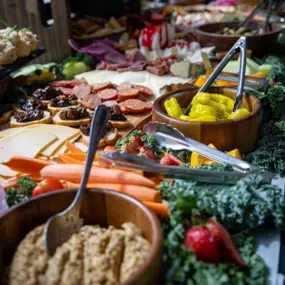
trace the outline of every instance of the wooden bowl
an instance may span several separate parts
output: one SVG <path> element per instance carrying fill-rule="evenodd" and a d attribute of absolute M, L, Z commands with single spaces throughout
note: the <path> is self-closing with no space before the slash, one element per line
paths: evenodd
<path fill-rule="evenodd" d="M 217 32 L 221 31 L 226 27 L 233 28 L 237 26 L 240 22 L 223 22 L 219 23 L 212 23 L 203 25 L 197 28 L 195 32 L 199 43 L 203 46 L 215 46 L 217 51 L 222 51 L 229 50 L 236 42 L 240 37 L 235 35 L 231 36 L 218 34 Z M 257 35 L 247 36 L 247 48 L 251 50 L 253 54 L 258 55 L 262 55 L 270 50 L 276 43 L 278 36 L 282 30 L 282 26 L 277 24 L 272 24 L 272 31 L 263 34 Z M 248 27 L 252 29 L 258 29 L 264 26 L 263 22 L 256 21 L 252 21 Z"/>
<path fill-rule="evenodd" d="M 98 224 L 105 227 L 111 225 L 118 227 L 125 222 L 132 222 L 142 229 L 144 235 L 152 245 L 148 257 L 144 263 L 124 285 L 128 285 L 133 284 L 138 285 L 161 284 L 162 246 L 162 234 L 159 221 L 141 202 L 129 196 L 116 192 L 98 189 L 89 189 L 85 195 L 81 210 L 81 216 L 84 220 L 85 224 L 89 224 L 93 225 Z M 49 217 L 65 209 L 72 201 L 76 193 L 76 189 L 70 189 L 49 193 L 36 198 L 33 198 L 17 205 L 0 217 L 0 278 L 3 271 L 3 266 L 7 265 L 10 263 L 17 246 L 27 233 L 37 226 L 46 222 Z"/>
<path fill-rule="evenodd" d="M 193 87 L 186 90 L 180 90 L 167 93 L 155 100 L 153 107 L 152 120 L 169 124 L 181 131 L 184 135 L 207 145 L 211 143 L 215 145 L 219 150 L 226 151 L 232 150 L 238 148 L 241 152 L 246 153 L 254 150 L 256 142 L 259 136 L 260 118 L 261 104 L 259 99 L 250 95 L 244 95 L 241 105 L 242 107 L 246 107 L 250 112 L 250 114 L 242 118 L 231 120 L 225 120 L 217 122 L 191 122 L 173 118 L 167 115 L 164 106 L 164 102 L 174 96 L 178 101 L 181 107 L 184 108 L 188 106 L 192 99 L 197 93 L 198 89 L 197 87 Z M 222 94 L 233 99 L 236 97 L 236 91 L 228 88 L 209 88 L 207 92 L 212 93 Z"/>

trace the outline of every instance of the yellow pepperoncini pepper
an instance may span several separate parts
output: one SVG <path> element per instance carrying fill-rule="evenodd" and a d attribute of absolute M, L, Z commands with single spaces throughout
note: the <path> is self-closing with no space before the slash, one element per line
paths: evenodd
<path fill-rule="evenodd" d="M 211 116 L 216 116 L 216 112 L 215 109 L 207 105 L 204 105 L 199 103 L 197 104 L 193 104 L 193 105 L 190 111 L 189 116 L 193 119 L 198 117 L 210 115 Z"/>
<path fill-rule="evenodd" d="M 218 103 L 212 100 L 207 104 L 210 106 L 215 109 L 217 113 L 217 117 L 220 119 L 227 119 L 229 115 L 228 108 L 224 104 Z"/>
<path fill-rule="evenodd" d="M 181 115 L 180 118 L 182 120 L 187 120 L 187 121 L 191 120 L 191 117 L 186 115 Z"/>
<path fill-rule="evenodd" d="M 196 94 L 192 100 L 192 104 L 197 104 L 199 103 L 207 105 L 208 103 L 211 99 L 211 94 L 209 93 L 201 92 L 197 94 Z"/>
<path fill-rule="evenodd" d="M 164 106 L 166 110 L 168 115 L 171 117 L 176 118 L 180 118 L 181 115 L 183 115 L 183 113 L 180 106 L 179 105 L 176 98 L 172 98 L 168 100 L 167 99 L 164 103 Z"/>
<path fill-rule="evenodd" d="M 218 119 L 214 116 L 208 115 L 203 115 L 205 116 L 201 116 L 190 120 L 190 121 L 203 122 L 216 122 L 217 120 Z"/>
<path fill-rule="evenodd" d="M 237 110 L 236 111 L 231 113 L 228 117 L 228 119 L 235 119 L 243 117 L 248 115 L 249 113 L 249 112 L 246 108 L 242 108 Z"/>

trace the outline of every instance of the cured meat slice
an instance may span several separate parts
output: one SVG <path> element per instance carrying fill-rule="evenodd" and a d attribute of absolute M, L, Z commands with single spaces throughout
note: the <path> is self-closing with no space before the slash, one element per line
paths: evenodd
<path fill-rule="evenodd" d="M 125 101 L 124 101 L 122 105 L 129 113 L 141 113 L 145 111 L 148 111 L 152 109 L 152 104 L 148 102 L 144 102 L 140 100 L 136 99 L 130 99 Z M 123 110 L 122 111 L 123 113 Z"/>
<path fill-rule="evenodd" d="M 139 93 L 139 89 L 134 88 L 130 88 L 128 89 L 124 89 L 119 91 L 118 93 L 118 97 L 120 101 L 124 101 L 130 99 L 134 99 L 138 97 L 140 92 Z"/>
<path fill-rule="evenodd" d="M 165 72 L 164 68 L 163 68 L 159 66 L 148 66 L 147 65 L 146 70 L 149 72 L 154 74 L 158 76 L 161 76 L 165 74 Z"/>
<path fill-rule="evenodd" d="M 126 82 L 119 84 L 117 88 L 118 92 L 119 91 L 132 88 L 133 87 L 132 84 L 128 83 L 129 82 Z"/>
<path fill-rule="evenodd" d="M 104 60 L 108 63 L 110 63 L 119 64 L 127 61 L 125 56 L 117 51 L 115 50 L 106 54 Z"/>
<path fill-rule="evenodd" d="M 152 90 L 150 88 L 139 85 L 134 85 L 133 84 L 134 88 L 138 88 L 140 92 L 144 95 L 148 96 L 152 96 L 153 94 Z"/>
<path fill-rule="evenodd" d="M 108 88 L 103 90 L 102 90 L 98 92 L 98 95 L 101 100 L 104 101 L 117 99 L 118 91 L 114 89 Z"/>
<path fill-rule="evenodd" d="M 103 61 L 99 63 L 96 67 L 97 70 L 103 70 L 107 68 L 107 63 Z"/>
<path fill-rule="evenodd" d="M 87 84 L 82 84 L 75 86 L 72 91 L 73 91 L 73 94 L 79 99 L 83 99 L 88 96 L 91 92 L 91 86 L 90 86 Z"/>
<path fill-rule="evenodd" d="M 86 108 L 93 110 L 102 103 L 101 99 L 99 98 L 97 94 L 93 93 L 90 93 L 89 95 L 82 99 L 81 100 L 81 104 Z"/>
<path fill-rule="evenodd" d="M 73 88 L 61 87 L 57 87 L 62 93 L 63 94 L 67 96 L 74 94 L 73 93 Z"/>
<path fill-rule="evenodd" d="M 49 86 L 56 87 L 68 87 L 72 88 L 73 87 L 81 84 L 85 82 L 85 83 L 87 82 L 83 79 L 76 79 L 72 80 L 63 80 L 51 82 L 50 81 Z"/>
<path fill-rule="evenodd" d="M 140 62 L 145 62 L 147 61 L 144 55 L 138 50 L 139 51 L 135 52 L 129 60 L 133 63 Z"/>
<path fill-rule="evenodd" d="M 112 83 L 110 82 L 106 82 L 104 83 L 92 85 L 94 86 L 92 87 L 93 91 L 97 92 L 104 89 L 108 88 L 112 86 Z"/>
<path fill-rule="evenodd" d="M 117 70 L 117 65 L 115 64 L 107 64 L 106 66 L 106 70 L 113 71 Z"/>
<path fill-rule="evenodd" d="M 106 105 L 108 107 L 116 105 L 118 105 L 118 102 L 115 100 L 110 100 L 102 102 L 102 104 Z"/>

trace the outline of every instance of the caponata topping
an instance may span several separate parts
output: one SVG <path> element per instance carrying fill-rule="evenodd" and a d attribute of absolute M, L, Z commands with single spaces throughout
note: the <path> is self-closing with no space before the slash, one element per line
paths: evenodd
<path fill-rule="evenodd" d="M 112 106 L 107 106 L 109 110 L 109 120 L 118 121 L 125 121 L 128 119 L 122 114 L 121 107 L 120 109 L 119 105 L 110 105 Z"/>
<path fill-rule="evenodd" d="M 59 89 L 48 86 L 43 89 L 37 89 L 33 94 L 34 97 L 41 100 L 51 100 L 51 99 L 63 94 Z"/>
<path fill-rule="evenodd" d="M 81 107 L 76 107 L 74 108 L 69 108 L 62 110 L 59 114 L 60 119 L 63 120 L 77 120 L 85 118 L 89 118 L 90 117 L 90 113 L 85 108 Z"/>
<path fill-rule="evenodd" d="M 43 105 L 41 101 L 35 98 L 29 98 L 28 100 L 22 99 L 19 102 L 20 108 L 25 111 L 42 110 L 46 110 L 46 106 Z"/>
<path fill-rule="evenodd" d="M 73 105 L 76 105 L 78 101 L 77 102 L 77 97 L 75 95 L 67 96 L 61 95 L 56 97 L 52 99 L 51 100 L 51 107 L 65 107 Z"/>
<path fill-rule="evenodd" d="M 17 112 L 14 116 L 17 122 L 21 123 L 22 122 L 29 122 L 38 120 L 42 119 L 44 115 L 44 111 L 40 110 L 33 110 L 31 111 L 21 111 Z"/>

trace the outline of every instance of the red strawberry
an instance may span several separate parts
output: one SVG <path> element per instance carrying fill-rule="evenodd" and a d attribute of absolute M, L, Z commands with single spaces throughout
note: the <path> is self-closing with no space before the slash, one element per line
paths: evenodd
<path fill-rule="evenodd" d="M 164 165 L 177 166 L 181 165 L 183 162 L 174 156 L 168 153 L 164 153 L 163 157 L 161 159 L 160 164 Z"/>
<path fill-rule="evenodd" d="M 133 141 L 138 147 L 138 148 L 143 146 L 143 142 L 142 142 L 141 138 L 139 138 L 135 137 L 134 139 L 133 137 Z"/>
<path fill-rule="evenodd" d="M 232 239 L 226 229 L 215 219 L 211 219 L 208 224 L 208 226 L 211 231 L 216 239 L 220 241 L 221 248 L 222 254 L 225 257 L 226 261 L 232 262 L 241 267 L 245 267 L 245 263 L 242 257 L 238 251 Z"/>
<path fill-rule="evenodd" d="M 219 243 L 218 241 L 213 235 L 209 229 L 205 226 L 197 226 L 190 228 L 187 232 L 185 236 L 184 243 L 186 247 L 187 248 L 191 248 L 194 252 L 198 259 L 202 260 L 202 261 L 214 263 L 219 263 L 220 261 Z"/>
<path fill-rule="evenodd" d="M 142 155 L 152 160 L 157 161 L 155 156 L 151 149 L 147 148 L 149 147 L 143 146 L 140 149 L 140 155 Z"/>

